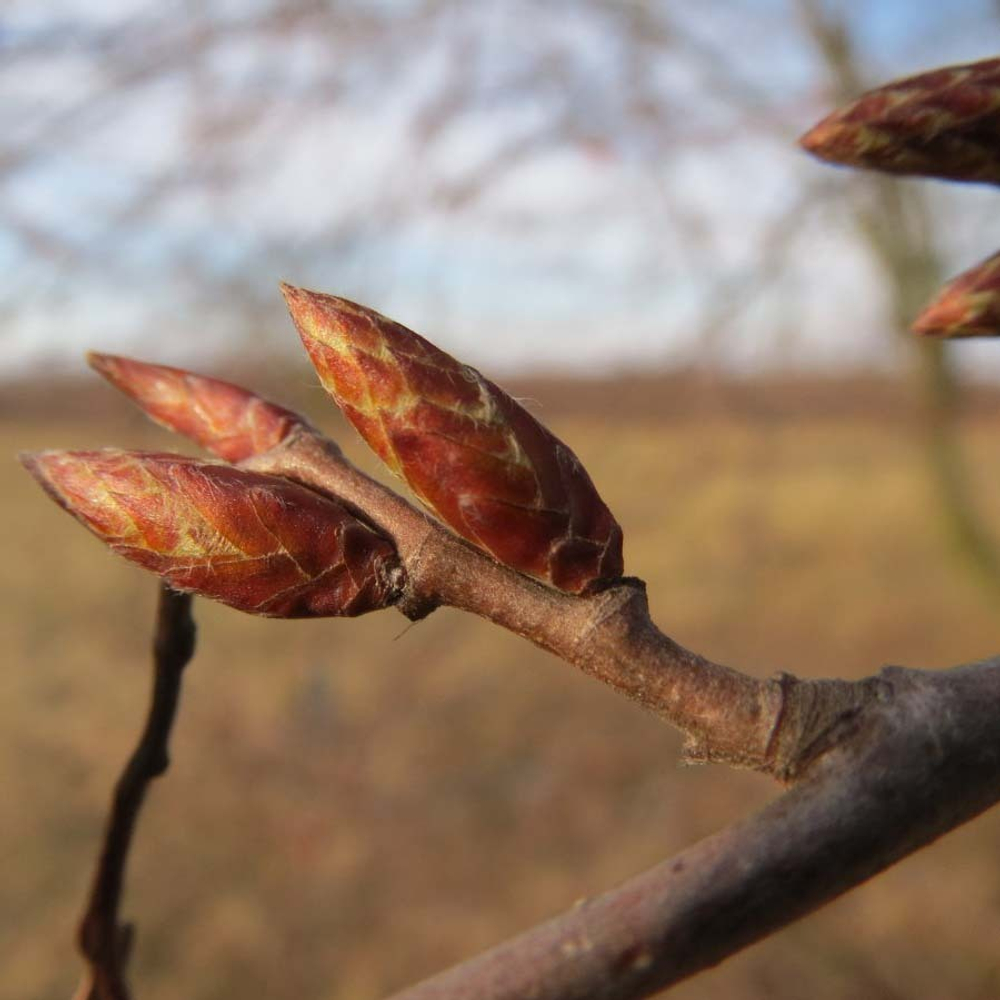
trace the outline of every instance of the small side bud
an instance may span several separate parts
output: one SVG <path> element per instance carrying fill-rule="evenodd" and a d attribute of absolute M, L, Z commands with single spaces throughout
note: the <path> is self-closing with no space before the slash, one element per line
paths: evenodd
<path fill-rule="evenodd" d="M 800 146 L 821 159 L 842 165 L 904 175 L 920 175 L 960 181 L 1000 183 L 1000 57 L 974 63 L 938 69 L 896 81 L 865 93 L 851 104 L 830 114 L 800 139 Z"/>
<path fill-rule="evenodd" d="M 390 469 L 406 481 L 415 495 L 457 533 L 493 555 L 500 562 L 575 594 L 599 590 L 623 573 L 622 532 L 574 453 L 497 386 L 410 330 L 376 312 L 336 297 L 283 285 L 289 309 L 321 381 L 362 436 Z"/>
<path fill-rule="evenodd" d="M 914 332 L 924 335 L 950 338 L 1000 336 L 1000 252 L 950 281 L 938 295 L 918 316 L 913 325 Z"/>
<path fill-rule="evenodd" d="M 50 451 L 20 456 L 24 465 L 51 497 L 114 551 L 156 573 L 177 590 L 197 593 L 249 613 L 280 618 L 355 616 L 397 602 L 402 571 L 393 545 L 335 502 L 300 485 L 278 478 L 178 456 L 109 450 L 72 452 Z"/>
<path fill-rule="evenodd" d="M 276 446 L 296 428 L 309 426 L 302 417 L 243 388 L 228 382 L 195 374 L 184 370 L 91 351 L 87 356 L 90 366 L 135 401 L 151 419 L 168 429 L 189 437 L 207 450 L 230 462 L 238 462 Z"/>

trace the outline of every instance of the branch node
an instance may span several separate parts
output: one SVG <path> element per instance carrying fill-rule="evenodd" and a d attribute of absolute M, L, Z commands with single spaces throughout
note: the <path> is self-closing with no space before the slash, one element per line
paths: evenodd
<path fill-rule="evenodd" d="M 797 780 L 825 753 L 842 742 L 856 726 L 866 707 L 889 700 L 892 694 L 891 688 L 881 676 L 865 678 L 858 681 L 828 680 L 803 680 L 782 672 L 770 682 L 780 701 L 767 745 L 766 769 L 782 782 L 787 783 Z"/>
<path fill-rule="evenodd" d="M 412 622 L 423 620 L 439 607 L 439 602 L 407 586 L 403 590 L 401 595 L 395 606 L 406 618 Z"/>

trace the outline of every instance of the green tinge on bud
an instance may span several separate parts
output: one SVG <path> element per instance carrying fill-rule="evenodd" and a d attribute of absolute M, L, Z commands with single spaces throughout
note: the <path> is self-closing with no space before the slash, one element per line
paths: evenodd
<path fill-rule="evenodd" d="M 938 295 L 921 313 L 913 324 L 913 331 L 923 335 L 952 338 L 1000 336 L 1000 252 L 950 281 Z"/>
<path fill-rule="evenodd" d="M 841 165 L 871 169 L 894 174 L 927 176 L 953 180 L 1000 184 L 1000 57 L 974 63 L 938 69 L 890 83 L 866 93 L 849 105 L 830 114 L 800 139 L 800 145 L 817 157 Z"/>
<path fill-rule="evenodd" d="M 410 486 L 416 496 L 456 532 L 493 555 L 500 562 L 575 594 L 600 590 L 623 573 L 622 532 L 576 456 L 507 394 L 472 368 L 462 364 L 415 333 L 376 312 L 343 299 L 283 285 L 288 307 L 323 384 L 377 455 Z"/>
<path fill-rule="evenodd" d="M 52 498 L 116 552 L 163 577 L 174 589 L 197 593 L 249 613 L 280 618 L 355 616 L 397 602 L 402 571 L 393 545 L 332 500 L 288 480 L 178 456 L 106 449 L 76 452 L 49 451 L 21 456 L 22 462 Z"/>
<path fill-rule="evenodd" d="M 304 418 L 237 385 L 179 369 L 91 351 L 87 360 L 93 368 L 135 401 L 150 418 L 164 427 L 188 437 L 226 461 L 237 462 L 275 447 L 298 427 L 309 427 Z"/>

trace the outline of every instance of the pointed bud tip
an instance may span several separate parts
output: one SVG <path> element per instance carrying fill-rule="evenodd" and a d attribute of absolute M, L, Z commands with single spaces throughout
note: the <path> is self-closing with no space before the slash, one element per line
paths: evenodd
<path fill-rule="evenodd" d="M 950 331 L 960 319 L 956 314 L 950 303 L 943 303 L 939 300 L 935 300 L 922 311 L 911 324 L 911 332 L 923 337 L 944 338 L 951 336 Z"/>
<path fill-rule="evenodd" d="M 35 452 L 22 452 L 17 455 L 22 465 L 44 491 L 55 503 L 75 516 L 79 516 L 76 504 L 72 502 L 67 495 L 67 485 L 73 483 L 92 461 L 99 461 L 112 453 L 112 449 L 81 451 L 51 449 Z"/>
<path fill-rule="evenodd" d="M 831 143 L 831 139 L 835 131 L 828 118 L 824 119 L 804 133 L 797 139 L 797 145 L 807 153 L 822 159 L 828 155 L 827 150 Z"/>
<path fill-rule="evenodd" d="M 814 126 L 797 138 L 796 143 L 798 146 L 808 152 L 812 153 L 816 144 L 816 139 L 815 134 L 817 130 L 818 126 Z"/>
<path fill-rule="evenodd" d="M 32 452 L 22 451 L 17 454 L 17 459 L 25 470 L 38 482 L 44 486 L 45 479 L 44 470 L 44 458 L 45 452 Z"/>
<path fill-rule="evenodd" d="M 280 282 L 279 286 L 288 308 L 294 318 L 297 311 L 310 305 L 317 306 L 323 303 L 329 303 L 337 301 L 333 296 L 328 295 L 290 284 L 286 282 Z"/>
<path fill-rule="evenodd" d="M 46 477 L 46 472 L 50 465 L 55 464 L 59 459 L 71 454 L 70 452 L 57 450 L 44 450 L 35 452 L 22 451 L 17 454 L 17 458 L 21 465 L 34 477 L 40 481 Z"/>
<path fill-rule="evenodd" d="M 386 336 L 398 331 L 396 325 L 374 310 L 342 297 L 289 285 L 283 283 L 281 287 L 292 320 L 320 378 L 329 390 L 330 366 L 335 363 L 328 350 L 340 354 L 348 343 L 366 343 L 377 353 L 374 345 Z M 411 338 L 417 336 L 407 331 Z"/>
<path fill-rule="evenodd" d="M 315 302 L 317 294 L 308 290 L 282 281 L 279 286 L 289 312 L 293 320 L 299 326 L 303 310 Z"/>
<path fill-rule="evenodd" d="M 941 328 L 940 324 L 931 320 L 925 316 L 921 315 L 912 323 L 910 328 L 911 332 L 921 337 L 936 338 L 943 338 L 947 336 L 946 331 Z"/>
<path fill-rule="evenodd" d="M 92 350 L 85 352 L 85 359 L 89 367 L 142 405 L 141 393 L 143 385 L 157 376 L 175 376 L 189 374 L 179 369 L 109 353 Z"/>
<path fill-rule="evenodd" d="M 85 351 L 85 359 L 88 365 L 93 369 L 98 371 L 102 371 L 106 368 L 113 367 L 116 362 L 123 360 L 121 356 L 108 353 L 92 349 Z"/>
<path fill-rule="evenodd" d="M 302 311 L 309 308 L 322 310 L 328 315 L 337 315 L 350 312 L 362 311 L 366 313 L 374 314 L 374 312 L 347 299 L 327 293 L 320 292 L 292 285 L 282 282 L 280 288 L 293 319 L 300 317 Z"/>
<path fill-rule="evenodd" d="M 129 363 L 140 364 L 122 356 L 101 352 L 94 350 L 90 350 L 85 353 L 85 360 L 91 369 L 119 388 L 123 388 L 123 370 Z"/>

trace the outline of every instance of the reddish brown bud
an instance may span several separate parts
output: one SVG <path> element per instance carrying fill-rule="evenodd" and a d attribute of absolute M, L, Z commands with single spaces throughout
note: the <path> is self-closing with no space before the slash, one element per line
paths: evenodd
<path fill-rule="evenodd" d="M 387 606 L 397 599 L 398 558 L 391 544 L 336 503 L 300 485 L 279 478 L 173 455 L 108 450 L 77 452 L 50 451 L 22 456 L 22 461 L 51 497 L 118 553 L 163 577 L 174 589 L 198 593 L 250 613 L 283 618 L 356 615 Z"/>
<path fill-rule="evenodd" d="M 621 530 L 575 455 L 504 392 L 473 369 L 461 364 L 415 333 L 369 309 L 333 296 L 282 286 L 289 308 L 321 381 L 363 437 L 392 471 L 404 478 L 419 499 L 455 531 L 495 556 L 499 561 L 573 593 L 592 591 L 623 573 Z"/>
<path fill-rule="evenodd" d="M 799 140 L 801 145 L 816 156 L 838 164 L 898 174 L 930 176 L 954 180 L 1000 183 L 1000 59 L 992 58 L 976 63 L 934 70 L 888 84 L 868 92 L 849 105 L 830 114 Z"/>
<path fill-rule="evenodd" d="M 1000 252 L 953 279 L 921 313 L 913 324 L 913 330 L 920 334 L 942 337 L 1000 336 Z"/>
<path fill-rule="evenodd" d="M 208 450 L 229 462 L 236 462 L 270 449 L 281 442 L 297 427 L 308 427 L 306 421 L 296 414 L 236 385 L 171 367 L 147 363 L 123 357 L 91 352 L 87 359 L 93 368 L 133 399 L 154 421 L 167 428 L 191 438 Z"/>

